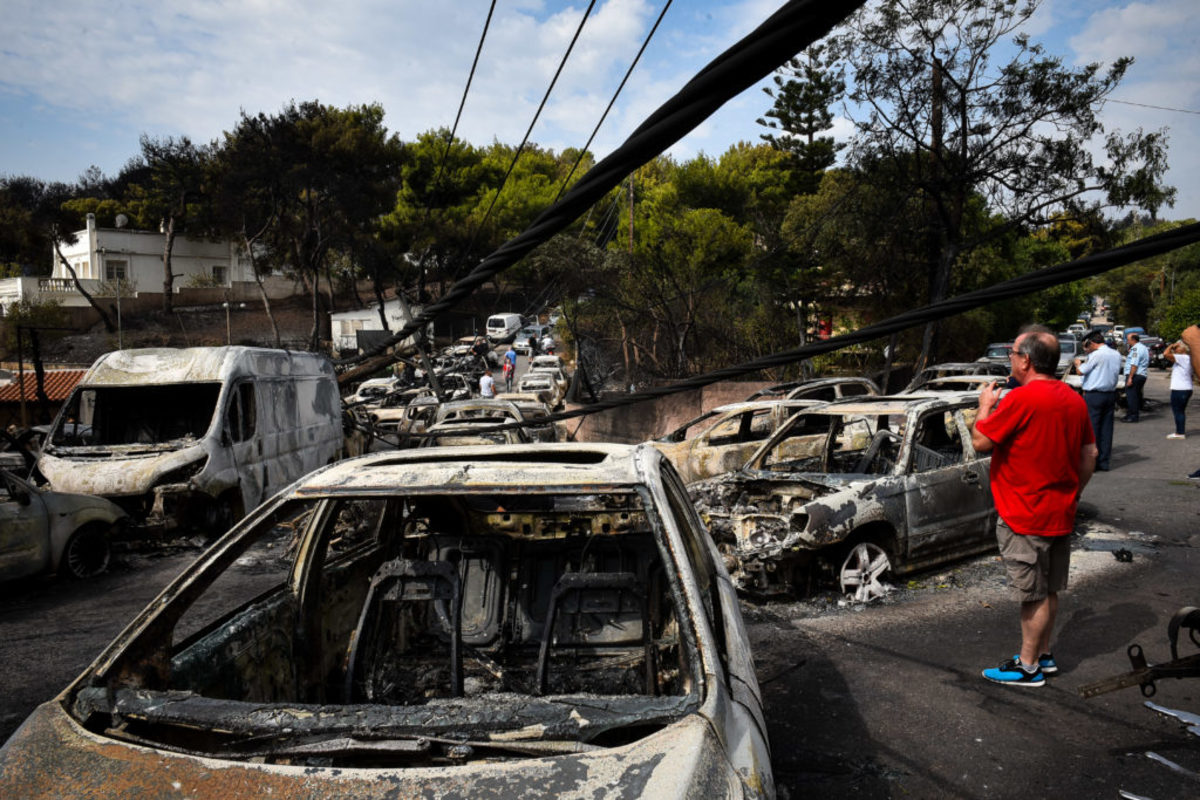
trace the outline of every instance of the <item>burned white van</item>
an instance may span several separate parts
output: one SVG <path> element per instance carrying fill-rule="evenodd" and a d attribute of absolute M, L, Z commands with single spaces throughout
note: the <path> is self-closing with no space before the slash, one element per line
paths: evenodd
<path fill-rule="evenodd" d="M 220 532 L 261 502 L 306 473 L 339 459 L 342 446 L 341 404 L 332 365 L 325 357 L 310 353 L 234 346 L 179 349 L 162 348 L 115 351 L 98 358 L 62 408 L 37 464 L 54 490 L 103 496 L 123 507 L 135 520 Z M 61 434 L 72 423 L 88 426 L 83 442 Z"/>

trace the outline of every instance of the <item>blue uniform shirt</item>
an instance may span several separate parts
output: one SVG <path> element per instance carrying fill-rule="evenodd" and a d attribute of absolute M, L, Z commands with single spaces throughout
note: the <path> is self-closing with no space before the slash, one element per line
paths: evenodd
<path fill-rule="evenodd" d="M 1130 347 L 1124 362 L 1123 375 L 1129 375 L 1131 366 L 1132 365 L 1137 367 L 1137 374 L 1144 376 L 1148 375 L 1149 363 L 1149 359 L 1148 348 L 1139 341 Z"/>
<path fill-rule="evenodd" d="M 1115 391 L 1121 368 L 1121 356 L 1117 351 L 1105 345 L 1101 345 L 1090 353 L 1088 359 L 1080 367 L 1080 372 L 1083 377 L 1082 386 L 1083 391 Z"/>

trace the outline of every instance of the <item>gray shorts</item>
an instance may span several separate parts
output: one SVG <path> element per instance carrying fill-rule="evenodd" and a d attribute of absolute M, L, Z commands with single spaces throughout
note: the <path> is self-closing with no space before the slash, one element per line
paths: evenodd
<path fill-rule="evenodd" d="M 1000 551 L 1012 586 L 1021 602 L 1037 601 L 1067 589 L 1070 558 L 1070 535 L 1048 537 L 1042 536 L 1014 534 L 1002 521 L 998 521 L 996 533 Z"/>

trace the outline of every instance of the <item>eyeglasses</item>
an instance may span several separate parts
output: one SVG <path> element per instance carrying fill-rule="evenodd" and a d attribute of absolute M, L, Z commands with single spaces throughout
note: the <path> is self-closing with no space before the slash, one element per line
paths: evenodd
<path fill-rule="evenodd" d="M 1023 356 L 1027 358 L 1030 356 L 1026 353 L 1019 350 L 1013 349 L 1015 350 L 1010 351 L 1008 355 L 1010 359 L 1015 356 Z"/>

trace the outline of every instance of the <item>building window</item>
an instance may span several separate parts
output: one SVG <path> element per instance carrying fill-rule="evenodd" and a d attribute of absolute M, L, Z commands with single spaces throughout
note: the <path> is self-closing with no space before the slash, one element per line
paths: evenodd
<path fill-rule="evenodd" d="M 228 266 L 214 265 L 211 269 L 212 282 L 216 285 L 223 286 L 228 284 Z"/>
<path fill-rule="evenodd" d="M 105 280 L 111 281 L 126 280 L 127 276 L 127 261 L 123 260 L 105 259 Z"/>

